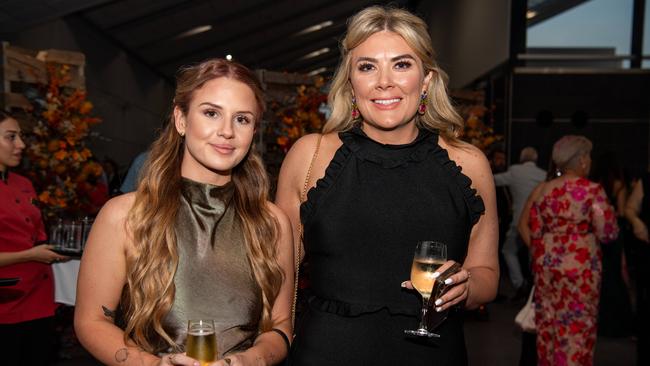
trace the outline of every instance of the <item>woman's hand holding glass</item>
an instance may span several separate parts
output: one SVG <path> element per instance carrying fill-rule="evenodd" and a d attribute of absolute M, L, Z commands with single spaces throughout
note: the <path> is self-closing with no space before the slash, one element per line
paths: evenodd
<path fill-rule="evenodd" d="M 445 282 L 446 286 L 442 296 L 440 296 L 434 299 L 434 304 L 435 310 L 439 312 L 444 311 L 455 305 L 456 305 L 465 301 L 469 295 L 469 279 L 471 275 L 469 271 L 463 268 L 458 272 L 448 278 Z M 438 269 L 433 275 L 435 278 L 458 262 L 452 260 L 448 260 L 441 266 Z M 402 287 L 414 290 L 415 288 L 410 280 L 409 280 L 402 283 Z"/>

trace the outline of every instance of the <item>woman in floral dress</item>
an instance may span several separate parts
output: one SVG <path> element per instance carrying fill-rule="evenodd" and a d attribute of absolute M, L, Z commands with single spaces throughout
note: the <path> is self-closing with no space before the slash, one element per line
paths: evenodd
<path fill-rule="evenodd" d="M 583 136 L 565 136 L 554 144 L 552 156 L 553 162 L 557 168 L 557 177 L 541 184 L 532 192 L 520 222 L 521 235 L 530 235 L 535 279 L 535 321 L 537 329 L 537 352 L 540 366 L 592 365 L 597 332 L 597 322 L 602 268 L 600 244 L 617 239 L 618 229 L 614 209 L 608 202 L 603 187 L 586 179 L 591 165 L 590 152 L 593 144 Z"/>

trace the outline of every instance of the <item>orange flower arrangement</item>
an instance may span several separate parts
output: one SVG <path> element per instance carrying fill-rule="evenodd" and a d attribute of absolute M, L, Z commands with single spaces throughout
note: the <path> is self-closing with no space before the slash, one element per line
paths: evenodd
<path fill-rule="evenodd" d="M 48 84 L 41 86 L 41 95 L 32 99 L 33 108 L 31 112 L 37 122 L 35 127 L 26 135 L 28 146 L 26 153 L 31 163 L 28 173 L 38 193 L 38 200 L 42 203 L 44 215 L 49 218 L 61 213 L 77 215 L 82 214 L 93 214 L 96 209 L 91 202 L 92 193 L 102 172 L 102 168 L 100 164 L 91 160 L 93 154 L 86 146 L 85 140 L 88 136 L 90 127 L 100 122 L 99 118 L 90 115 L 93 108 L 92 103 L 86 100 L 86 90 L 63 87 L 70 78 L 70 69 L 69 65 L 47 64 Z"/>
<path fill-rule="evenodd" d="M 492 127 L 489 126 L 485 121 L 489 114 L 488 115 L 489 110 L 482 104 L 476 104 L 472 105 L 460 106 L 459 111 L 461 115 L 465 120 L 465 126 L 461 135 L 461 140 L 468 142 L 482 150 L 486 154 L 493 143 L 503 140 L 503 136 L 495 133 Z"/>
<path fill-rule="evenodd" d="M 308 86 L 304 85 L 299 86 L 296 90 L 297 94 L 295 100 L 291 100 L 285 105 L 276 102 L 271 104 L 271 109 L 277 118 L 278 123 L 270 126 L 268 131 L 272 138 L 271 141 L 281 149 L 283 153 L 287 152 L 296 140 L 306 134 L 320 131 L 325 121 L 325 116 L 319 109 L 322 103 L 327 102 L 327 95 L 321 91 L 325 80 L 321 77 L 317 77 L 313 85 Z"/>

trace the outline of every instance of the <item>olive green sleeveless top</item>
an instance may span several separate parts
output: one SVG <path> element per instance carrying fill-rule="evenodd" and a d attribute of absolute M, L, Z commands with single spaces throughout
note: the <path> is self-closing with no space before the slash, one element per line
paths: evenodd
<path fill-rule="evenodd" d="M 188 319 L 213 319 L 215 323 L 219 357 L 227 353 L 245 350 L 251 346 L 257 333 L 263 307 L 261 289 L 255 280 L 246 250 L 241 221 L 236 213 L 233 201 L 234 186 L 231 182 L 223 186 L 217 186 L 195 182 L 183 177 L 181 203 L 176 222 L 176 229 L 179 263 L 174 279 L 176 289 L 174 303 L 164 322 L 164 327 L 178 345 L 183 346 L 186 338 L 187 323 Z"/>

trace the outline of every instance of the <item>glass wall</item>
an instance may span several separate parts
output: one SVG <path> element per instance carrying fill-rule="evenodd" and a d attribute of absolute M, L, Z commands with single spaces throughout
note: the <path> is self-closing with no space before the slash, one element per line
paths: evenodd
<path fill-rule="evenodd" d="M 647 57 L 650 56 L 650 1 L 645 1 L 645 17 L 643 18 L 645 23 L 643 27 L 643 55 Z M 644 69 L 650 68 L 650 60 L 645 60 L 641 63 Z"/>
<path fill-rule="evenodd" d="M 615 56 L 625 56 L 630 55 L 633 11 L 633 0 L 590 0 L 529 27 L 527 31 L 527 48 L 532 49 L 531 53 L 565 54 Z M 608 66 L 628 67 L 630 61 L 608 61 Z M 646 36 L 648 32 L 647 6 L 646 8 Z M 529 12 L 528 17 L 534 16 L 534 12 Z"/>

